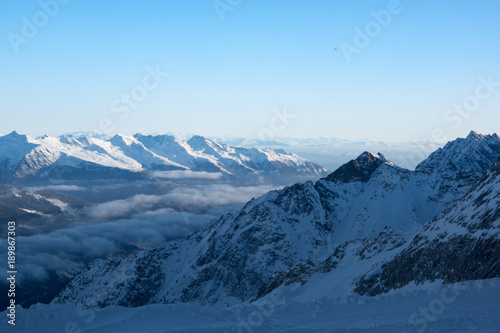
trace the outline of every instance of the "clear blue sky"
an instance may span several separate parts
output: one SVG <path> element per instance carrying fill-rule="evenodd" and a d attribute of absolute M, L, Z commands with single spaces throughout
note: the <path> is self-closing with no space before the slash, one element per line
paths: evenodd
<path fill-rule="evenodd" d="M 434 128 L 442 128 L 448 137 L 464 136 L 472 129 L 485 133 L 500 132 L 500 85 L 486 98 L 486 88 L 480 88 L 481 99 L 476 107 L 473 98 L 469 98 L 473 111 L 460 114 L 452 110 L 443 118 L 448 109 L 474 95 L 482 77 L 500 81 L 500 1 L 475 0 L 459 1 L 401 0 L 389 23 L 373 30 L 369 45 L 355 44 L 356 28 L 376 28 L 371 12 L 386 10 L 392 1 L 314 0 L 222 0 L 218 3 L 232 8 L 219 16 L 212 0 L 106 0 L 73 0 L 61 5 L 53 17 L 43 13 L 40 3 L 50 3 L 57 0 L 3 0 L 0 15 L 1 134 L 16 130 L 23 133 L 57 135 L 62 133 L 98 129 L 102 119 L 107 119 L 107 126 L 120 133 L 156 132 L 194 133 L 209 136 L 258 136 L 264 128 L 271 128 L 276 136 L 308 137 L 332 136 L 350 139 L 364 138 L 401 141 L 430 139 Z M 120 98 L 134 89 L 139 93 L 148 68 L 158 66 L 169 75 L 141 101 L 124 117 L 126 111 L 113 112 L 121 103 Z M 275 109 L 285 108 L 296 117 L 283 126 L 279 121 L 272 126 Z M 348 63 L 344 54 L 347 45 L 360 46 Z M 35 34 L 25 26 L 30 24 L 39 25 Z"/>

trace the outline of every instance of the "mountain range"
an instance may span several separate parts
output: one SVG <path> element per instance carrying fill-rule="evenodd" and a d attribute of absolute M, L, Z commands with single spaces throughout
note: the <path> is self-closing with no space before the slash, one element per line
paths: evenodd
<path fill-rule="evenodd" d="M 75 303 L 90 307 L 120 306 L 133 307 L 156 303 L 194 302 L 204 304 L 227 304 L 256 301 L 282 289 L 297 286 L 310 299 L 320 294 L 343 295 L 350 294 L 375 295 L 399 288 L 412 282 L 417 283 L 442 279 L 445 283 L 500 276 L 500 249 L 499 245 L 500 139 L 496 134 L 484 136 L 471 131 L 468 137 L 450 142 L 433 153 L 412 171 L 398 167 L 382 154 L 363 153 L 327 176 L 315 182 L 298 183 L 266 194 L 247 203 L 239 212 L 222 216 L 203 229 L 186 238 L 165 243 L 162 247 L 139 252 L 136 256 L 124 259 L 98 259 L 90 264 L 88 270 L 80 274 L 55 297 L 54 303 Z"/>
<path fill-rule="evenodd" d="M 249 184 L 288 184 L 313 178 L 318 178 L 327 174 L 327 170 L 294 154 L 287 153 L 281 150 L 246 148 L 236 147 L 220 144 L 200 136 L 194 136 L 188 140 L 168 135 L 147 136 L 139 134 L 132 136 L 118 134 L 108 140 L 89 136 L 80 137 L 72 136 L 55 137 L 46 135 L 39 137 L 21 135 L 15 131 L 0 138 L 0 183 L 9 184 L 29 184 L 43 182 L 55 182 L 77 180 L 163 178 L 171 178 L 170 172 L 177 176 L 183 172 L 188 176 L 194 172 L 211 173 L 211 176 Z"/>

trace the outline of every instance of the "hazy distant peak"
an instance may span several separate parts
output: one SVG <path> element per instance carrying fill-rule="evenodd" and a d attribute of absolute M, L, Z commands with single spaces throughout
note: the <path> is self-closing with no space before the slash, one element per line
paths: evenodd
<path fill-rule="evenodd" d="M 20 134 L 16 131 L 15 130 L 13 131 L 7 135 L 5 136 L 14 138 L 24 140 L 28 137 L 26 135 Z"/>
<path fill-rule="evenodd" d="M 202 136 L 198 135 L 195 135 L 192 137 L 187 141 L 190 146 L 194 147 L 206 145 L 209 143 L 209 140 L 206 138 Z"/>

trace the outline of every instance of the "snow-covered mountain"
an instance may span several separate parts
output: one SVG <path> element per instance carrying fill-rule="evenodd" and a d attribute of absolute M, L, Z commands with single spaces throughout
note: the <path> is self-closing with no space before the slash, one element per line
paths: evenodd
<path fill-rule="evenodd" d="M 360 294 L 376 295 L 394 289 L 400 288 L 412 282 L 419 284 L 429 281 L 442 280 L 446 283 L 451 283 L 469 280 L 484 279 L 500 276 L 500 157 L 496 164 L 490 169 L 479 183 L 464 198 L 460 200 L 451 208 L 443 212 L 426 224 L 422 232 L 418 233 L 410 243 L 393 259 L 383 265 L 381 270 L 366 275 L 361 278 L 356 289 Z"/>
<path fill-rule="evenodd" d="M 145 147 L 159 155 L 165 156 L 171 160 L 185 166 L 191 170 L 198 171 L 219 172 L 239 178 L 252 179 L 259 183 L 271 179 L 280 180 L 300 177 L 305 178 L 313 178 L 327 175 L 327 170 L 294 154 L 288 153 L 282 150 L 262 149 L 235 147 L 217 143 L 206 138 L 196 135 L 187 140 L 168 135 L 148 136 L 134 135 Z"/>
<path fill-rule="evenodd" d="M 40 181 L 102 179 L 116 178 L 135 179 L 142 177 L 159 176 L 152 171 L 198 171 L 220 173 L 222 177 L 256 184 L 267 183 L 279 184 L 324 176 L 327 170 L 294 154 L 289 154 L 283 151 L 240 148 L 216 143 L 199 136 L 186 140 L 167 135 L 145 136 L 138 134 L 134 136 L 117 135 L 108 140 L 89 136 L 80 137 L 72 136 L 53 137 L 49 136 L 35 137 L 14 132 L 0 138 L 0 183 L 26 183 Z"/>
<path fill-rule="evenodd" d="M 497 134 L 489 135 L 481 135 L 473 131 L 465 138 L 459 138 L 445 145 L 445 147 L 438 149 L 416 167 L 417 181 L 429 183 L 437 195 L 431 198 L 439 201 L 443 200 L 449 203 L 453 201 L 458 197 L 463 197 L 470 189 L 485 173 L 489 169 L 500 154 L 500 138 Z"/>
<path fill-rule="evenodd" d="M 99 260 L 92 263 L 88 270 L 78 276 L 57 295 L 55 302 L 70 302 L 81 303 L 91 307 L 101 307 L 109 305 L 136 306 L 153 303 L 175 303 L 179 302 L 224 303 L 256 300 L 279 288 L 298 282 L 304 283 L 319 276 L 335 274 L 337 283 L 348 285 L 374 267 L 378 267 L 393 256 L 420 231 L 425 223 L 463 197 L 493 164 L 498 155 L 483 153 L 487 151 L 499 151 L 500 141 L 496 135 L 485 137 L 472 135 L 450 143 L 440 151 L 433 154 L 414 171 L 400 168 L 380 154 L 366 152 L 319 181 L 293 185 L 252 200 L 238 213 L 226 215 L 213 221 L 209 226 L 185 239 L 167 243 L 161 248 L 140 252 L 137 256 L 126 259 Z"/>

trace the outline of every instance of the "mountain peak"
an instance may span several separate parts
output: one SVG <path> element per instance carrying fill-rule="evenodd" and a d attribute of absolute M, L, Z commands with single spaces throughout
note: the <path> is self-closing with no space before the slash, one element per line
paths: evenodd
<path fill-rule="evenodd" d="M 471 183 L 477 181 L 492 165 L 500 153 L 500 141 L 497 134 L 489 135 L 483 135 L 473 131 L 465 138 L 461 138 L 448 142 L 445 146 L 430 154 L 428 158 L 420 163 L 415 170 L 427 173 L 436 173 L 440 174 L 440 178 L 447 177 L 455 177 L 455 170 L 459 170 L 462 177 L 468 177 Z"/>
<path fill-rule="evenodd" d="M 125 145 L 129 146 L 137 142 L 136 138 L 134 136 L 119 134 L 117 134 L 111 138 L 110 141 L 110 142 L 114 144 L 119 145 L 122 143 L 127 144 Z"/>
<path fill-rule="evenodd" d="M 7 138 L 12 138 L 17 140 L 26 141 L 27 141 L 28 137 L 26 136 L 28 135 L 20 134 L 16 131 L 12 131 L 12 132 L 4 136 Z"/>
<path fill-rule="evenodd" d="M 371 152 L 366 151 L 361 154 L 354 160 L 359 166 L 363 165 L 367 165 L 371 163 L 383 162 L 392 164 L 383 154 L 379 153 L 375 154 L 377 155 L 371 153 Z"/>
<path fill-rule="evenodd" d="M 193 135 L 188 141 L 189 144 L 194 143 L 206 143 L 207 141 L 208 140 L 204 137 L 199 135 Z"/>
<path fill-rule="evenodd" d="M 137 140 L 145 144 L 145 142 L 151 141 L 155 142 L 159 145 L 168 144 L 166 145 L 176 142 L 176 137 L 168 134 L 150 135 L 152 134 L 145 135 L 141 133 L 136 133 L 133 137 Z"/>
<path fill-rule="evenodd" d="M 20 134 L 16 131 L 15 130 L 13 131 L 12 132 L 7 135 L 9 136 L 18 138 L 16 137 L 25 137 L 25 136 Z"/>
<path fill-rule="evenodd" d="M 384 164 L 395 165 L 382 154 L 380 152 L 376 155 L 369 152 L 365 151 L 355 159 L 350 161 L 339 168 L 327 177 L 326 180 L 335 182 L 338 181 L 346 183 L 349 182 L 358 181 L 367 182 L 378 168 L 380 166 Z"/>
<path fill-rule="evenodd" d="M 204 149 L 205 149 L 205 152 L 216 153 L 214 149 L 217 146 L 221 147 L 220 146 L 220 145 L 216 143 L 211 141 L 203 136 L 195 135 L 192 138 L 187 141 L 188 145 L 195 150 Z"/>
<path fill-rule="evenodd" d="M 483 135 L 479 134 L 473 130 L 472 130 L 466 138 L 467 139 L 471 139 L 477 141 L 481 141 L 486 137 Z"/>

